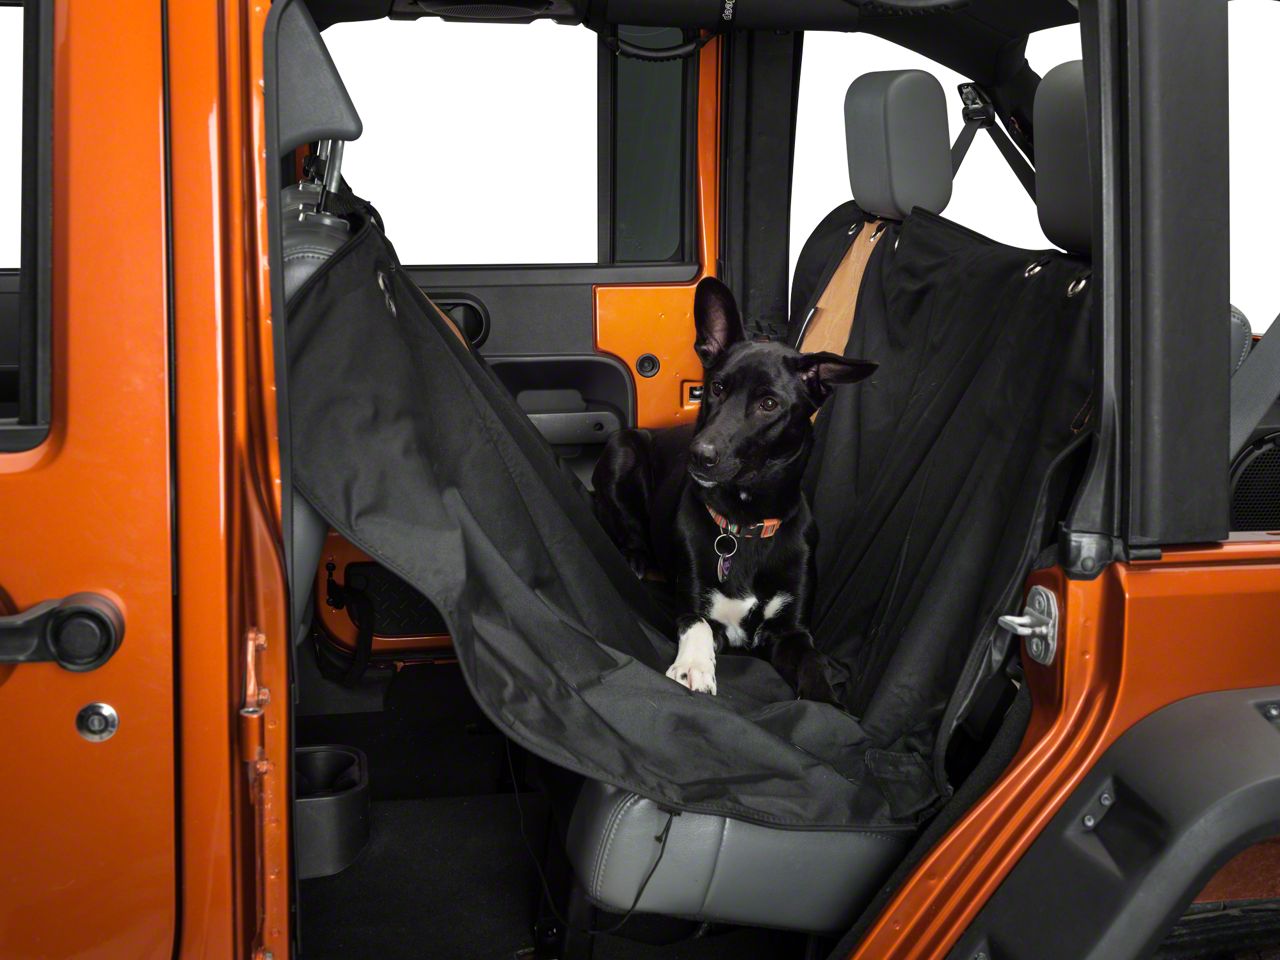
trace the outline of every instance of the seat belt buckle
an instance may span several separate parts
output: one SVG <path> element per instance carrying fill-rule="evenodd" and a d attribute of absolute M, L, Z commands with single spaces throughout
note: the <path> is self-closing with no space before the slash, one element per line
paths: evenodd
<path fill-rule="evenodd" d="M 967 123 L 973 122 L 983 127 L 990 127 L 994 125 L 995 115 L 993 104 L 982 88 L 975 83 L 968 82 L 957 85 L 962 103 L 962 112 L 963 120 Z"/>

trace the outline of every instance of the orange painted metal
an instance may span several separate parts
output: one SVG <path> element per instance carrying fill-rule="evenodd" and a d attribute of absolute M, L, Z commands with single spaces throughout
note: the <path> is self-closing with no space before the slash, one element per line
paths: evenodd
<path fill-rule="evenodd" d="M 637 398 L 637 425 L 644 427 L 670 426 L 695 419 L 699 405 L 688 397 L 688 386 L 702 382 L 702 367 L 693 349 L 693 297 L 697 279 L 715 272 L 718 253 L 719 219 L 719 157 L 721 40 L 715 38 L 700 51 L 698 78 L 697 135 L 697 189 L 699 276 L 689 284 L 621 285 L 598 285 L 595 289 L 595 340 L 597 350 L 614 355 L 631 371 Z M 647 378 L 636 373 L 635 362 L 644 354 L 653 354 L 660 361 L 659 373 Z"/>
<path fill-rule="evenodd" d="M 114 598 L 126 620 L 122 647 L 107 664 L 89 673 L 69 673 L 50 663 L 17 664 L 0 673 L 0 728 L 7 734 L 0 755 L 0 819 L 0 953 L 8 960 L 61 957 L 144 960 L 171 957 L 177 928 L 174 741 L 175 733 L 165 215 L 162 32 L 160 7 L 152 0 L 121 0 L 108 4 L 55 4 L 53 99 L 52 428 L 47 441 L 31 452 L 0 455 L 0 587 L 14 610 L 84 590 Z M 94 744 L 79 737 L 74 722 L 78 710 L 96 700 L 114 706 L 120 726 L 113 738 Z"/>
<path fill-rule="evenodd" d="M 348 564 L 376 562 L 372 557 L 352 544 L 337 532 L 329 530 L 316 576 L 315 594 L 317 619 L 326 638 L 347 653 L 354 653 L 358 631 L 347 610 L 334 608 L 326 602 L 327 563 L 334 563 L 335 569 L 334 576 L 339 583 L 345 583 Z M 412 659 L 414 654 L 420 654 L 431 659 L 438 659 L 440 652 L 452 650 L 452 638 L 447 634 L 418 634 L 384 635 L 375 633 L 372 639 L 373 654 L 394 655 L 401 659 Z"/>
<path fill-rule="evenodd" d="M 1068 581 L 1059 569 L 1037 572 L 1030 580 L 1057 592 L 1062 612 L 1059 653 L 1052 667 L 1044 667 L 1022 656 L 1033 697 L 1033 714 L 1021 751 L 1003 777 L 919 865 L 851 956 L 860 960 L 942 958 L 1100 755 L 1128 728 L 1163 706 L 1203 692 L 1280 684 L 1280 660 L 1274 653 L 1274 624 L 1280 616 L 1280 538 L 1234 539 L 1215 546 L 1166 550 L 1160 561 L 1112 565 L 1095 581 Z"/>
<path fill-rule="evenodd" d="M 181 646 L 179 661 L 182 877 L 180 887 L 183 920 L 177 955 L 184 958 L 244 957 L 249 940 L 237 918 L 243 914 L 236 870 L 243 870 L 234 839 L 248 803 L 233 758 L 235 714 L 232 685 L 235 652 L 230 605 L 232 468 L 226 433 L 232 413 L 226 380 L 234 357 L 230 342 L 231 306 L 238 298 L 231 237 L 225 228 L 236 221 L 231 198 L 237 193 L 228 176 L 225 141 L 230 132 L 229 90 L 222 73 L 224 17 L 217 3 L 187 2 L 169 7 L 171 206 L 174 311 L 175 427 L 178 502 L 175 543 L 178 559 L 178 624 Z"/>
<path fill-rule="evenodd" d="M 265 127 L 264 32 L 270 8 L 268 0 L 242 0 L 240 25 L 245 51 L 243 77 L 238 92 L 244 97 L 245 123 L 239 156 L 245 165 L 237 207 L 247 216 L 243 269 L 235 274 L 245 279 L 245 323 L 235 331 L 243 336 L 244 363 L 235 368 L 236 376 L 244 375 L 244 420 L 237 422 L 237 449 L 242 452 L 245 551 L 232 554 L 244 558 L 238 605 L 242 619 L 234 636 L 243 638 L 260 629 L 266 638 L 257 664 L 260 682 L 276 692 L 256 719 L 248 716 L 249 703 L 242 708 L 242 731 L 256 738 L 257 753 L 247 752 L 243 735 L 241 761 L 249 764 L 255 809 L 255 960 L 289 957 L 291 941 L 290 773 L 291 769 L 289 604 L 283 552 L 282 481 L 275 382 L 274 323 L 283 319 L 272 314 L 267 203 L 276 199 L 268 196 L 268 153 Z"/>
<path fill-rule="evenodd" d="M 1223 901 L 1258 899 L 1280 899 L 1280 839 L 1272 839 L 1252 846 L 1239 853 L 1214 875 L 1195 899 L 1199 903 Z"/>
<path fill-rule="evenodd" d="M 279 478 L 266 263 L 265 184 L 261 38 L 268 7 L 265 3 L 193 0 L 169 6 L 171 156 L 172 160 L 177 462 L 178 466 L 177 538 L 179 586 L 183 873 L 181 888 L 183 918 L 179 957 L 288 956 L 288 639 L 279 513 Z"/>

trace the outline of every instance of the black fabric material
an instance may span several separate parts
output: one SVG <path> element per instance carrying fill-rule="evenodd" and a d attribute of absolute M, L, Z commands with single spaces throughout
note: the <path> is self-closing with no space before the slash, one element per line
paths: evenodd
<path fill-rule="evenodd" d="M 806 488 L 820 532 L 812 629 L 819 647 L 848 666 L 852 677 L 842 700 L 878 747 L 933 760 L 940 775 L 942 744 L 935 737 L 943 712 L 964 673 L 970 686 L 982 678 L 968 664 L 999 661 L 985 650 L 996 641 L 995 619 L 1016 607 L 1024 577 L 1041 545 L 1044 517 L 1058 509 L 1046 496 L 1050 467 L 1074 446 L 1084 428 L 1091 382 L 1086 294 L 1068 298 L 1067 287 L 1088 265 L 1069 256 L 1008 248 L 931 214 L 917 210 L 903 225 L 896 243 L 883 237 L 867 268 L 847 355 L 876 359 L 881 367 L 859 390 L 836 393 L 820 418 Z M 1025 270 L 1034 261 L 1041 267 L 1028 277 Z"/>
<path fill-rule="evenodd" d="M 335 528 L 428 596 L 446 618 L 467 683 L 489 719 L 518 743 L 555 764 L 669 805 L 783 827 L 910 830 L 933 809 L 942 790 L 931 762 L 933 733 L 975 643 L 1018 569 L 1049 461 L 1068 443 L 1087 388 L 1087 337 L 1078 313 L 1064 306 L 1066 284 L 1080 266 L 1051 256 L 1035 282 L 1019 282 L 1032 254 L 998 246 L 935 217 L 909 221 L 883 282 L 884 314 L 855 326 L 857 351 L 882 363 L 869 387 L 843 392 L 821 425 L 811 485 L 821 530 L 814 625 L 818 645 L 853 670 L 844 696 L 853 713 L 797 699 L 766 662 L 747 656 L 722 656 L 718 666 L 719 697 L 691 694 L 662 675 L 674 656 L 671 624 L 599 529 L 582 494 L 558 469 L 548 447 L 486 368 L 463 346 L 397 264 L 389 244 L 369 223 L 296 296 L 288 311 L 294 475 L 299 490 Z"/>
<path fill-rule="evenodd" d="M 793 346 L 798 343 L 806 317 L 821 295 L 831 276 L 856 236 L 855 227 L 867 221 L 867 215 L 851 200 L 831 211 L 815 228 L 805 243 L 797 260 L 792 280 L 789 315 L 786 341 Z"/>

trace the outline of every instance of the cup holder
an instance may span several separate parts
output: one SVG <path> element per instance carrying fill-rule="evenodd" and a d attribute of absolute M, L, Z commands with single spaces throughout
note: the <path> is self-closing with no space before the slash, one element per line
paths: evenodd
<path fill-rule="evenodd" d="M 325 745 L 298 748 L 295 752 L 295 802 L 294 831 L 297 868 L 300 880 L 333 875 L 343 870 L 356 859 L 369 838 L 369 789 L 367 761 L 362 751 L 353 747 Z"/>

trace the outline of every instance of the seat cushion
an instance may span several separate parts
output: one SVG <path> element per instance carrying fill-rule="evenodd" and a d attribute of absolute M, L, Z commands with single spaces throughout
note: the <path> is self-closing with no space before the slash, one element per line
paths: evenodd
<path fill-rule="evenodd" d="M 658 805 L 635 794 L 595 781 L 586 781 L 578 799 L 569 829 L 568 852 L 578 878 L 590 900 L 611 911 L 625 912 L 635 906 L 638 911 L 722 922 L 822 932 L 845 930 L 907 850 L 912 834 L 868 831 L 784 830 L 713 815 L 685 812 L 673 816 L 660 863 L 654 868 L 669 814 Z M 635 898 L 650 870 L 654 870 L 637 903 Z"/>

